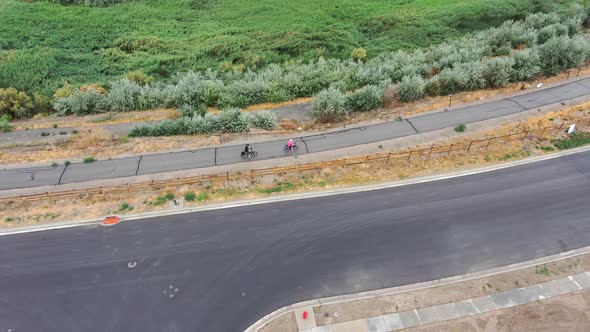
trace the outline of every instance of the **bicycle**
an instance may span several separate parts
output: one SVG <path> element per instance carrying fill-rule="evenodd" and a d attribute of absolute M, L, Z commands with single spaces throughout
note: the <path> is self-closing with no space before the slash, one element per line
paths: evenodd
<path fill-rule="evenodd" d="M 289 152 L 298 150 L 298 148 L 297 144 L 295 144 L 292 146 L 290 148 L 288 144 L 284 146 L 284 150 L 285 152 Z"/>
<path fill-rule="evenodd" d="M 259 155 L 258 154 L 256 151 L 252 151 L 248 153 L 246 151 L 242 151 L 241 153 L 241 157 L 244 159 L 248 159 L 255 158 Z"/>

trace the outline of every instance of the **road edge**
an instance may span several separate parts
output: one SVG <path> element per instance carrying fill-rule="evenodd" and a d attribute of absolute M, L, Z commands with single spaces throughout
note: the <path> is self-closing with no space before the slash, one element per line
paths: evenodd
<path fill-rule="evenodd" d="M 584 247 L 561 253 L 534 259 L 481 271 L 472 272 L 465 274 L 418 283 L 349 294 L 309 300 L 296 303 L 280 308 L 259 319 L 253 324 L 247 328 L 244 332 L 256 332 L 262 327 L 273 320 L 285 314 L 291 313 L 299 309 L 312 306 L 325 305 L 353 301 L 385 296 L 437 287 L 477 279 L 528 268 L 590 253 L 590 246 Z"/>
<path fill-rule="evenodd" d="M 280 196 L 238 201 L 226 203 L 213 204 L 190 208 L 172 209 L 147 213 L 121 216 L 121 221 L 131 221 L 136 220 L 207 211 L 273 203 L 324 197 L 347 194 L 386 189 L 431 182 L 479 174 L 511 168 L 548 160 L 564 157 L 566 156 L 590 151 L 590 146 L 585 146 L 568 150 L 525 159 L 478 168 L 420 177 L 398 181 L 393 181 L 382 183 L 363 186 L 355 186 L 319 191 L 312 191 L 303 193 L 285 194 Z M 14 235 L 19 234 L 94 225 L 98 225 L 103 222 L 104 217 L 74 221 L 68 221 L 47 225 L 39 225 L 18 227 L 2 230 L 0 230 L 0 236 Z"/>

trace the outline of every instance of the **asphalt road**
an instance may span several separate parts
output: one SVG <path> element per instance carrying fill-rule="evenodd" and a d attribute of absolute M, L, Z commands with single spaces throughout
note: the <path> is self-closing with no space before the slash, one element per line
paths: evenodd
<path fill-rule="evenodd" d="M 343 130 L 330 133 L 300 137 L 296 139 L 300 149 L 293 154 L 282 151 L 286 141 L 271 141 L 254 144 L 254 148 L 259 154 L 257 159 L 268 159 L 284 157 L 288 155 L 319 152 L 403 137 L 476 122 L 513 114 L 590 94 L 590 77 L 554 87 L 544 89 L 518 96 L 460 108 L 445 112 L 433 113 L 393 122 Z M 0 170 L 0 190 L 45 186 L 133 176 L 231 164 L 245 161 L 239 156 L 244 147 L 235 145 L 184 152 L 168 153 L 100 161 L 88 164 L 74 163 L 66 167 L 38 167 Z M 5 137 L 0 134 L 0 141 Z"/>
<path fill-rule="evenodd" d="M 425 281 L 505 265 L 590 245 L 590 151 L 560 158 L 488 173 L 383 190 L 124 222 L 113 227 L 91 226 L 0 237 L 0 331 L 97 331 L 241 331 L 264 315 L 282 306 L 304 300 Z"/>

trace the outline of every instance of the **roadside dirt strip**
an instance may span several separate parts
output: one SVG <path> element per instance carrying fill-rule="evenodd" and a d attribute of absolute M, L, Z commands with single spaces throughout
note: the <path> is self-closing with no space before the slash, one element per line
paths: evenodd
<path fill-rule="evenodd" d="M 511 97 L 463 107 L 448 111 L 440 111 L 391 122 L 362 127 L 358 127 L 316 135 L 297 137 L 296 141 L 300 148 L 294 152 L 283 152 L 284 141 L 272 141 L 257 143 L 254 147 L 259 154 L 258 160 L 278 158 L 332 150 L 409 136 L 434 131 L 459 125 L 478 122 L 536 109 L 543 106 L 556 104 L 569 100 L 590 95 L 590 78 L 584 78 L 559 85 Z M 232 145 L 198 150 L 140 156 L 118 159 L 97 161 L 92 163 L 74 163 L 67 166 L 0 169 L 0 190 L 40 187 L 151 174 L 240 163 L 244 161 L 240 156 L 242 145 Z"/>
<path fill-rule="evenodd" d="M 413 285 L 304 302 L 280 309 L 257 322 L 246 331 L 268 332 L 273 331 L 294 332 L 343 332 L 347 331 L 364 332 L 386 332 L 412 328 L 427 328 L 432 324 L 437 324 L 435 330 L 444 329 L 449 320 L 464 320 L 452 326 L 473 326 L 475 320 L 490 320 L 494 311 L 501 311 L 498 315 L 510 316 L 509 308 L 528 305 L 524 310 L 544 310 L 539 308 L 545 301 L 564 296 L 576 296 L 581 293 L 590 294 L 590 246 L 556 255 L 486 271 Z M 579 317 L 576 324 L 590 325 L 590 316 L 583 319 Z M 569 324 L 566 315 L 558 322 L 561 327 Z M 530 322 L 520 322 L 521 325 L 530 325 Z M 536 304 L 537 308 L 531 309 L 531 304 Z M 520 316 L 519 320 L 530 321 Z"/>

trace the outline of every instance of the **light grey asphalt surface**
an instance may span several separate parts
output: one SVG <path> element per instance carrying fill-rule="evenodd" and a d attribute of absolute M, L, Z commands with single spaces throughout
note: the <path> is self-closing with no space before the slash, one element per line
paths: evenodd
<path fill-rule="evenodd" d="M 510 264 L 590 245 L 590 151 L 555 159 L 482 174 L 382 190 L 125 222 L 112 227 L 91 226 L 0 237 L 0 331 L 84 331 L 88 332 L 123 331 L 242 331 L 257 319 L 282 306 L 310 299 L 426 281 Z"/>
<path fill-rule="evenodd" d="M 514 97 L 437 113 L 426 114 L 401 121 L 356 128 L 352 128 L 330 133 L 300 137 L 297 141 L 300 147 L 296 154 L 310 153 L 336 149 L 402 137 L 490 119 L 520 112 L 590 94 L 590 79 L 584 79 Z M 54 185 L 156 173 L 239 163 L 245 161 L 239 156 L 244 146 L 238 145 L 186 152 L 169 153 L 132 158 L 126 158 L 95 162 L 91 165 L 71 164 L 61 173 L 48 171 L 46 167 L 38 168 L 34 167 L 23 169 L 0 170 L 0 190 Z M 295 153 L 284 153 L 283 148 L 286 141 L 270 141 L 254 144 L 253 148 L 259 153 L 258 159 L 280 158 Z M 36 176 L 39 171 L 44 176 Z"/>

